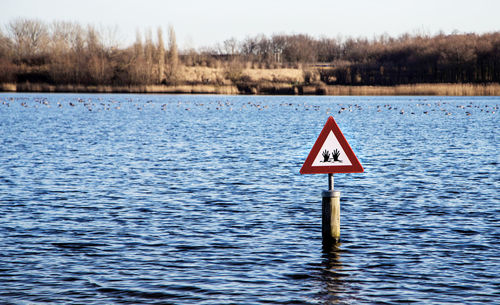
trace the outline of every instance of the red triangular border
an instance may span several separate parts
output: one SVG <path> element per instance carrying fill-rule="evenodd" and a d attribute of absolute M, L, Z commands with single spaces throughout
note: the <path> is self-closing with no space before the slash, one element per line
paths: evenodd
<path fill-rule="evenodd" d="M 327 121 L 314 145 L 300 170 L 300 174 L 313 174 L 336 173 L 360 173 L 364 171 L 362 166 L 332 116 L 330 116 Z M 312 166 L 314 160 L 327 138 L 331 130 L 339 142 L 339 143 L 346 154 L 352 165 L 340 166 Z"/>

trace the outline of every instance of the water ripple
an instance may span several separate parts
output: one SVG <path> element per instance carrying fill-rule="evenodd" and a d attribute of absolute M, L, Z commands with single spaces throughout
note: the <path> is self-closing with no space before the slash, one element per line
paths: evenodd
<path fill-rule="evenodd" d="M 499 224 L 498 184 L 500 180 L 498 113 L 500 98 L 392 97 L 299 97 L 34 94 L 0 94 L 0 281 L 0 302 L 7 304 L 261 304 L 296 304 L 495 303 L 500 297 Z M 365 168 L 364 174 L 336 175 L 336 187 L 342 191 L 341 243 L 327 250 L 321 246 L 321 191 L 328 184 L 324 175 L 298 175 L 300 167 L 329 114 L 333 115 Z M 79 100 L 95 105 L 90 113 Z"/>

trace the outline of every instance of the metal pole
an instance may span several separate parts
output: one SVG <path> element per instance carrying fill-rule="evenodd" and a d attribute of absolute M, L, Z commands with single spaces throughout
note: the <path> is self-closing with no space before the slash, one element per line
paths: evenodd
<path fill-rule="evenodd" d="M 340 236 L 340 191 L 334 191 L 334 179 L 333 174 L 329 174 L 329 191 L 322 191 L 322 228 L 323 246 L 330 246 L 334 244 L 339 242 Z"/>
<path fill-rule="evenodd" d="M 334 177 L 332 173 L 330 173 L 328 174 L 329 182 L 329 189 L 327 190 L 332 191 L 334 190 Z"/>

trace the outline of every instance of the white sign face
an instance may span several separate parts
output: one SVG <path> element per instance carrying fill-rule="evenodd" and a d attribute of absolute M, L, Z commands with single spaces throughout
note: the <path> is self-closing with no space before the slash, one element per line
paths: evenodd
<path fill-rule="evenodd" d="M 342 148 L 342 147 L 332 131 L 330 131 L 327 138 L 323 144 L 318 154 L 315 158 L 313 162 L 312 166 L 348 166 L 352 165 L 348 157 Z"/>

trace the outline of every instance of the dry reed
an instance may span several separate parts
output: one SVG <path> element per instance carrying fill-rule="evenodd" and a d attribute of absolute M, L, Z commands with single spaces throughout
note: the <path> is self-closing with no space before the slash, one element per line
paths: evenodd
<path fill-rule="evenodd" d="M 385 86 L 326 86 L 326 95 L 425 95 L 448 96 L 500 96 L 500 84 L 413 84 L 411 85 Z"/>
<path fill-rule="evenodd" d="M 201 84 L 197 82 L 170 86 L 164 85 L 114 86 L 52 85 L 41 83 L 22 83 L 18 84 L 8 83 L 0 84 L 0 91 L 5 92 L 74 92 L 97 93 L 143 93 L 218 94 L 229 95 L 246 94 L 321 95 L 426 95 L 453 96 L 500 96 L 500 84 L 421 84 L 390 86 L 353 86 L 333 85 L 327 86 L 323 84 L 311 85 L 303 85 L 283 81 L 283 75 L 276 79 L 276 71 L 271 71 L 267 74 L 258 69 L 258 71 L 252 71 L 251 77 L 254 82 L 244 89 L 235 85 L 224 82 L 220 84 L 215 83 Z M 298 77 L 295 71 L 288 71 L 285 77 Z M 207 71 L 206 72 L 216 76 L 220 71 Z"/>

